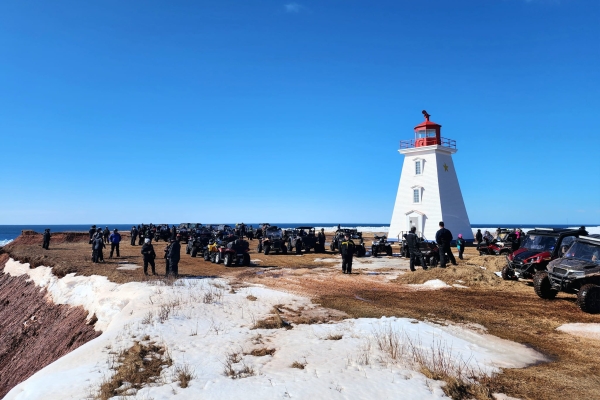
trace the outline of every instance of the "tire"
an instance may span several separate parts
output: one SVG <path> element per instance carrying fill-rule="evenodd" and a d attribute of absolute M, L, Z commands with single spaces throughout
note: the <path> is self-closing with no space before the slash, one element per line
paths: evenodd
<path fill-rule="evenodd" d="M 224 265 L 228 267 L 232 265 L 232 258 L 233 258 L 231 254 L 230 253 L 226 253 L 224 256 Z"/>
<path fill-rule="evenodd" d="M 392 256 L 393 254 L 391 246 L 387 246 L 389 247 L 386 247 L 386 252 L 387 256 Z"/>
<path fill-rule="evenodd" d="M 192 247 L 191 252 L 191 257 L 196 257 L 198 252 L 198 251 L 197 247 Z"/>
<path fill-rule="evenodd" d="M 295 250 L 296 248 L 295 252 L 297 255 L 301 254 L 302 251 L 301 246 L 300 247 L 297 243 Z"/>
<path fill-rule="evenodd" d="M 291 241 L 292 240 L 290 240 L 287 245 L 287 249 L 290 253 L 292 251 L 293 247 Z"/>
<path fill-rule="evenodd" d="M 270 250 L 270 246 L 266 245 L 268 246 L 264 246 L 264 254 L 267 255 L 269 254 L 271 249 Z"/>
<path fill-rule="evenodd" d="M 437 267 L 439 262 L 439 261 L 436 257 L 432 257 L 431 262 L 431 267 Z"/>
<path fill-rule="evenodd" d="M 545 299 L 554 299 L 558 293 L 558 291 L 554 290 L 551 285 L 548 276 L 547 272 L 540 272 L 535 275 L 533 279 L 533 283 L 535 292 L 540 298 Z"/>
<path fill-rule="evenodd" d="M 580 288 L 577 298 L 577 304 L 583 312 L 594 314 L 600 313 L 600 286 L 593 284 L 586 284 Z"/>
<path fill-rule="evenodd" d="M 203 255 L 205 261 L 210 261 L 210 252 L 209 254 L 208 250 L 206 250 Z"/>
<path fill-rule="evenodd" d="M 249 266 L 250 264 L 250 255 L 248 253 L 244 253 L 242 259 L 242 265 L 245 266 Z"/>
<path fill-rule="evenodd" d="M 261 253 L 263 250 L 262 245 L 260 242 L 259 245 L 257 247 L 257 253 Z"/>
<path fill-rule="evenodd" d="M 501 274 L 503 280 L 511 280 L 515 279 L 514 272 L 510 269 L 508 265 L 507 265 L 503 267 Z"/>
<path fill-rule="evenodd" d="M 221 255 L 220 251 L 219 253 L 218 251 L 215 256 L 215 262 L 216 264 L 220 264 L 222 260 Z"/>
<path fill-rule="evenodd" d="M 358 258 L 359 257 L 361 257 L 365 256 L 366 252 L 365 248 L 363 247 L 365 246 L 359 246 L 357 253 Z"/>
<path fill-rule="evenodd" d="M 378 255 L 378 253 L 376 247 L 373 246 L 371 250 L 371 253 L 372 257 L 377 257 Z"/>
<path fill-rule="evenodd" d="M 215 263 L 216 261 L 216 254 L 210 254 L 210 259 L 211 263 Z"/>
<path fill-rule="evenodd" d="M 286 245 L 282 246 L 282 254 L 285 254 L 283 255 L 287 254 L 288 250 L 286 246 L 284 246 Z"/>
<path fill-rule="evenodd" d="M 330 244 L 330 251 L 335 251 L 335 247 L 332 241 Z"/>

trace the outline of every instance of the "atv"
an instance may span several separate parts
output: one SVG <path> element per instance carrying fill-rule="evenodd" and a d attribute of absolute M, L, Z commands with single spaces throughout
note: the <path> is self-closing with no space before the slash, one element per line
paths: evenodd
<path fill-rule="evenodd" d="M 202 256 L 207 249 L 209 242 L 212 237 L 212 233 L 208 229 L 204 227 L 197 227 L 192 233 L 186 247 L 186 254 L 190 254 L 192 257 L 196 257 L 199 252 Z"/>
<path fill-rule="evenodd" d="M 374 240 L 371 247 L 371 257 L 377 257 L 381 253 L 385 253 L 388 257 L 393 255 L 391 243 L 387 241 L 387 236 L 374 236 Z"/>
<path fill-rule="evenodd" d="M 350 239 L 354 242 L 355 246 L 355 254 L 357 257 L 361 257 L 365 256 L 366 252 L 364 241 L 362 237 L 362 232 L 358 232 L 357 229 L 349 229 L 345 228 L 343 229 L 338 229 L 335 234 L 330 243 L 330 250 L 335 252 L 340 250 L 341 243 L 344 239 L 345 234 L 348 234 Z"/>
<path fill-rule="evenodd" d="M 554 299 L 559 292 L 577 294 L 577 304 L 583 312 L 595 314 L 600 313 L 600 235 L 592 235 L 578 237 L 561 258 L 551 261 L 548 266 L 548 271 L 539 271 L 534 277 L 534 288 L 537 295 L 544 299 Z"/>
<path fill-rule="evenodd" d="M 285 234 L 287 243 L 287 250 L 291 252 L 295 247 L 296 251 L 296 254 L 301 254 L 303 248 L 308 253 L 312 248 L 317 253 L 325 251 L 324 245 L 320 244 L 317 236 L 315 233 L 315 227 L 302 226 L 291 230 L 286 230 Z"/>
<path fill-rule="evenodd" d="M 513 252 L 513 244 L 517 239 L 514 231 L 507 229 L 501 229 L 499 228 L 497 237 L 490 241 L 483 241 L 478 245 L 477 249 L 480 255 L 502 255 L 506 256 Z"/>
<path fill-rule="evenodd" d="M 271 251 L 275 251 L 278 255 L 281 251 L 283 254 L 287 254 L 287 250 L 286 243 L 284 239 L 282 229 L 278 228 L 277 226 L 263 225 L 263 235 L 258 244 L 257 248 L 257 252 L 261 253 L 262 251 L 267 256 Z"/>
<path fill-rule="evenodd" d="M 180 239 L 180 241 L 187 243 L 189 239 L 189 231 L 191 227 L 192 224 L 188 223 L 181 223 L 176 229 L 177 235 L 179 235 Z"/>
<path fill-rule="evenodd" d="M 507 264 L 502 271 L 502 279 L 507 280 L 520 278 L 523 279 L 532 279 L 536 273 L 546 271 L 549 262 L 561 256 L 561 250 L 571 245 L 575 239 L 581 236 L 587 236 L 588 232 L 582 227 L 578 229 L 536 228 L 527 232 L 526 236 L 522 242 L 520 248 L 507 256 Z"/>

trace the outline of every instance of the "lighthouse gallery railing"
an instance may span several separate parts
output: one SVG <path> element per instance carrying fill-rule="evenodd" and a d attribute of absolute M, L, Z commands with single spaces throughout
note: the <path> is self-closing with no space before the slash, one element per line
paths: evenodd
<path fill-rule="evenodd" d="M 456 149 L 456 141 L 452 139 L 441 137 L 441 141 L 438 145 L 445 147 Z M 409 140 L 401 140 L 400 143 L 400 149 L 413 148 L 415 147 L 416 141 L 421 140 L 419 139 L 411 139 Z"/>

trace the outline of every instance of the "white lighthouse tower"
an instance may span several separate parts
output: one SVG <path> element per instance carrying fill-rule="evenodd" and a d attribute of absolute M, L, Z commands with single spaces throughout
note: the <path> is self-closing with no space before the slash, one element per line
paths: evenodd
<path fill-rule="evenodd" d="M 427 240 L 435 240 L 435 235 L 440 221 L 444 221 L 445 227 L 451 231 L 455 240 L 460 232 L 467 241 L 473 241 L 473 235 L 451 155 L 457 152 L 456 141 L 441 137 L 441 125 L 430 121 L 430 115 L 424 110 L 425 121 L 415 127 L 415 139 L 401 141 L 399 152 L 405 156 L 388 236 L 392 238 L 398 238 L 415 225 L 418 236 L 422 236 Z"/>

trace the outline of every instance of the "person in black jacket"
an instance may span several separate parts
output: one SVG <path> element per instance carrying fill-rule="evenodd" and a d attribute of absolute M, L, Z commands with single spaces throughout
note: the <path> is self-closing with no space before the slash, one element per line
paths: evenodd
<path fill-rule="evenodd" d="M 174 224 L 172 227 L 171 234 L 171 240 L 175 240 L 176 238 L 177 233 L 177 229 Z"/>
<path fill-rule="evenodd" d="M 480 229 L 478 229 L 476 234 L 475 237 L 476 240 L 478 245 L 483 241 L 483 236 Z"/>
<path fill-rule="evenodd" d="M 46 228 L 43 235 L 43 243 L 42 247 L 47 250 L 49 249 L 50 237 L 51 237 L 49 228 Z"/>
<path fill-rule="evenodd" d="M 96 225 L 92 225 L 89 231 L 89 235 L 90 245 L 94 234 L 96 233 Z"/>
<path fill-rule="evenodd" d="M 344 274 L 351 274 L 352 268 L 352 263 L 355 246 L 354 242 L 350 239 L 348 234 L 345 234 L 342 242 L 340 246 L 340 252 L 342 256 L 342 269 Z"/>
<path fill-rule="evenodd" d="M 131 236 L 131 243 L 130 241 L 131 246 L 135 246 L 136 244 L 136 240 L 138 233 L 138 231 L 136 227 L 134 226 L 133 225 L 130 232 Z"/>
<path fill-rule="evenodd" d="M 406 243 L 409 248 L 410 252 L 410 270 L 414 272 L 415 270 L 415 262 L 417 259 L 425 271 L 429 268 L 426 266 L 424 257 L 420 249 L 419 244 L 420 240 L 416 234 L 416 227 L 412 225 L 410 232 L 405 235 Z"/>
<path fill-rule="evenodd" d="M 94 235 L 92 246 L 93 244 L 93 257 L 92 261 L 95 263 L 104 262 L 103 253 L 103 248 L 105 248 L 105 246 L 101 229 L 99 227 L 99 230 L 95 236 Z"/>
<path fill-rule="evenodd" d="M 156 275 L 155 267 L 155 263 L 154 259 L 157 257 L 150 239 L 146 238 L 141 250 L 141 254 L 143 255 L 143 259 L 144 265 L 143 263 L 144 274 L 148 276 L 148 264 L 150 264 L 152 271 L 152 275 Z"/>
<path fill-rule="evenodd" d="M 175 239 L 172 239 L 172 242 L 169 247 L 167 252 L 168 266 L 169 266 L 167 274 L 171 274 L 178 277 L 178 265 L 180 258 L 180 251 L 181 247 L 179 241 Z"/>
<path fill-rule="evenodd" d="M 440 259 L 440 268 L 446 268 L 446 254 L 453 265 L 457 265 L 456 261 L 450 247 L 451 242 L 453 237 L 450 231 L 444 227 L 444 222 L 440 220 L 439 225 L 440 229 L 436 232 L 436 241 L 438 245 L 439 249 Z"/>
<path fill-rule="evenodd" d="M 109 237 L 111 233 L 107 226 L 106 226 L 103 232 L 103 238 L 105 243 L 109 243 Z"/>

